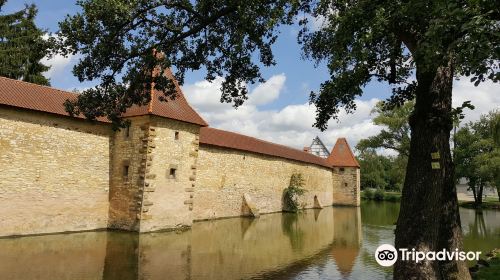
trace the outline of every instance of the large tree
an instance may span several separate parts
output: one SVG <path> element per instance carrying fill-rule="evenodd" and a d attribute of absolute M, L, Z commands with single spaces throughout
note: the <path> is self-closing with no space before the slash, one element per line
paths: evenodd
<path fill-rule="evenodd" d="M 454 149 L 454 159 L 457 167 L 456 178 L 466 178 L 468 182 L 469 188 L 473 191 L 476 207 L 480 207 L 482 203 L 483 193 L 484 188 L 489 187 L 495 188 L 499 190 L 500 162 L 500 146 L 495 141 L 495 129 L 496 121 L 500 115 L 500 112 L 493 111 L 486 115 L 482 115 L 478 121 L 474 122 L 470 122 L 458 130 L 455 136 L 456 147 Z M 500 190 L 498 193 L 500 200 Z"/>
<path fill-rule="evenodd" d="M 306 56 L 317 61 L 325 61 L 331 75 L 310 98 L 317 109 L 316 127 L 326 129 L 329 118 L 336 118 L 341 107 L 351 112 L 355 109 L 355 98 L 363 93 L 362 87 L 374 79 L 393 84 L 393 94 L 387 103 L 387 107 L 400 105 L 415 97 L 415 106 L 410 120 L 411 134 L 410 153 L 399 218 L 396 229 L 396 248 L 415 248 L 421 251 L 462 248 L 462 237 L 449 141 L 452 124 L 451 100 L 453 79 L 458 76 L 468 76 L 476 85 L 487 79 L 499 81 L 500 42 L 499 31 L 500 10 L 497 1 L 481 0 L 411 0 L 402 1 L 386 0 L 318 0 L 256 0 L 252 1 L 234 0 L 134 0 L 81 0 L 82 12 L 68 17 L 60 24 L 61 32 L 60 42 L 65 52 L 80 53 L 82 58 L 74 69 L 74 74 L 81 80 L 100 80 L 100 85 L 83 93 L 76 102 L 67 102 L 67 109 L 72 113 L 81 113 L 90 118 L 107 116 L 116 123 L 120 121 L 119 116 L 128 106 L 147 102 L 150 97 L 143 91 L 153 83 L 157 89 L 172 93 L 171 81 L 161 76 L 148 75 L 154 67 L 165 68 L 175 66 L 177 79 L 182 83 L 186 70 L 205 67 L 208 81 L 218 76 L 224 77 L 221 100 L 238 106 L 247 98 L 246 84 L 261 79 L 260 66 L 269 66 L 275 64 L 271 46 L 275 42 L 280 24 L 293 24 L 297 18 L 303 28 L 299 34 L 299 42 L 303 44 Z M 419 263 L 398 261 L 395 266 L 395 279 L 471 279 L 465 263 L 456 261 L 424 262 Z M 311 16 L 324 23 L 319 30 L 309 30 L 307 20 Z"/>
<path fill-rule="evenodd" d="M 50 85 L 49 80 L 42 74 L 50 68 L 40 61 L 49 54 L 49 45 L 48 41 L 43 39 L 44 31 L 37 27 L 34 21 L 37 13 L 36 5 L 26 5 L 24 9 L 10 14 L 0 14 L 0 76 L 3 76 L 15 79 L 20 79 L 29 82 L 45 85 Z M 0 0 L 0 12 L 6 1 L 7 0 Z"/>

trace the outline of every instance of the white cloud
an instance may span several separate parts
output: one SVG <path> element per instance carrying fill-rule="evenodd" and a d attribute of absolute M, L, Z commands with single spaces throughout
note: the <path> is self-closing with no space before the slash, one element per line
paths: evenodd
<path fill-rule="evenodd" d="M 252 105 L 262 105 L 270 103 L 278 98 L 280 93 L 284 86 L 287 77 L 283 73 L 278 75 L 273 76 L 263 84 L 259 84 L 252 92 L 247 102 Z"/>
<path fill-rule="evenodd" d="M 44 76 L 50 79 L 56 75 L 70 72 L 65 68 L 74 60 L 75 56 L 71 54 L 67 56 L 63 56 L 58 54 L 51 57 L 46 57 L 41 60 L 43 64 L 51 67 L 48 71 L 44 72 Z M 41 37 L 45 40 L 46 40 L 52 35 L 46 34 L 45 34 Z"/>
<path fill-rule="evenodd" d="M 305 104 L 292 104 L 278 110 L 262 110 L 258 106 L 268 104 L 277 99 L 284 89 L 286 78 L 285 74 L 279 74 L 268 79 L 266 83 L 258 85 L 250 94 L 248 101 L 236 110 L 229 104 L 220 104 L 220 86 L 223 79 L 219 78 L 212 83 L 201 81 L 183 87 L 184 92 L 191 105 L 207 120 L 211 127 L 232 131 L 301 149 L 303 146 L 310 145 L 313 138 L 318 134 L 330 150 L 338 137 L 346 137 L 353 148 L 360 139 L 376 134 L 380 131 L 380 127 L 374 125 L 371 121 L 370 111 L 379 99 L 373 99 L 365 101 L 356 100 L 357 108 L 356 113 L 348 115 L 343 111 L 339 116 L 339 121 L 330 121 L 328 130 L 324 132 L 312 127 L 315 120 L 316 109 L 313 105 Z"/>
<path fill-rule="evenodd" d="M 462 123 L 471 121 L 475 121 L 479 119 L 480 115 L 485 114 L 492 110 L 500 109 L 500 84 L 487 81 L 476 87 L 470 82 L 469 78 L 464 77 L 459 80 L 454 82 L 453 101 L 453 107 L 461 106 L 464 101 L 470 100 L 471 104 L 475 106 L 475 110 L 470 110 L 466 109 L 464 112 L 466 117 Z"/>
<path fill-rule="evenodd" d="M 44 76 L 45 76 L 50 79 L 57 75 L 62 74 L 67 75 L 68 71 L 69 72 L 66 68 L 73 60 L 74 56 L 72 55 L 65 57 L 61 55 L 56 55 L 50 58 L 45 57 L 41 61 L 43 64 L 51 67 L 48 71 L 44 72 Z"/>
<path fill-rule="evenodd" d="M 330 150 L 338 137 L 346 137 L 352 148 L 362 139 L 378 134 L 382 127 L 373 124 L 371 111 L 379 99 L 374 98 L 369 100 L 355 100 L 357 109 L 354 114 L 348 114 L 342 109 L 339 114 L 339 121 L 330 119 L 328 129 L 322 132 L 312 126 L 315 120 L 316 109 L 313 105 L 305 104 L 290 104 L 278 110 L 262 110 L 259 106 L 271 103 L 277 99 L 285 88 L 286 75 L 281 74 L 270 77 L 266 83 L 258 85 L 250 94 L 247 102 L 236 110 L 229 104 L 220 104 L 220 87 L 223 80 L 219 78 L 212 83 L 201 81 L 183 87 L 187 99 L 208 122 L 213 127 L 236 132 L 300 149 L 304 146 L 309 145 L 317 134 Z M 453 106 L 460 106 L 463 101 L 471 100 L 476 109 L 472 111 L 466 110 L 466 121 L 477 120 L 481 114 L 484 114 L 491 110 L 500 108 L 499 85 L 489 82 L 484 83 L 475 88 L 467 79 L 463 79 L 454 83 L 454 91 Z M 395 154 L 388 151 L 381 151 L 386 154 Z"/>

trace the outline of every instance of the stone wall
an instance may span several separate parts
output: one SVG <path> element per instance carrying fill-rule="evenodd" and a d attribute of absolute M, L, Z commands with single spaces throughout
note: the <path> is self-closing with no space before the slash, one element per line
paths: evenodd
<path fill-rule="evenodd" d="M 166 118 L 151 116 L 129 117 L 130 127 L 114 132 L 109 124 L 89 122 L 79 119 L 32 111 L 0 107 L 0 203 L 5 206 L 0 223 L 0 236 L 88 230 L 107 228 L 146 232 L 190 226 L 194 220 L 208 219 L 283 211 L 283 191 L 288 187 L 292 173 L 302 173 L 307 191 L 300 199 L 301 207 L 310 208 L 338 204 L 359 206 L 359 168 L 332 169 L 307 163 L 260 154 L 199 144 L 199 126 Z"/>
<path fill-rule="evenodd" d="M 152 157 L 151 166 L 148 166 L 147 185 L 144 192 L 140 232 L 192 226 L 192 203 L 196 178 L 196 159 L 198 155 L 199 139 L 199 126 L 183 122 L 157 117 L 152 117 L 150 129 L 155 135 L 150 146 L 150 152 L 148 156 Z"/>
<path fill-rule="evenodd" d="M 143 198 L 142 200 L 145 178 L 145 170 L 146 164 L 150 165 L 151 158 L 148 154 L 149 132 L 149 128 L 150 116 L 142 116 L 129 118 L 130 123 L 129 127 L 115 132 L 113 138 L 114 145 L 111 160 L 111 169 L 109 221 L 108 228 L 138 231 L 140 227 L 140 217 Z"/>
<path fill-rule="evenodd" d="M 301 173 L 305 181 L 305 187 L 307 191 L 301 198 L 300 204 L 308 208 L 313 208 L 316 195 L 321 205 L 332 205 L 333 201 L 332 191 L 333 181 L 331 169 L 311 164 L 259 154 L 205 145 L 201 145 L 198 160 L 197 179 L 193 204 L 194 219 L 199 220 L 246 215 L 246 206 L 243 199 L 244 194 L 250 197 L 260 213 L 266 213 L 282 211 L 283 207 L 282 202 L 283 192 L 289 185 L 292 173 Z"/>
<path fill-rule="evenodd" d="M 108 215 L 109 161 L 111 144 L 110 139 L 111 130 L 109 125 L 89 123 L 79 119 L 63 117 L 45 113 L 0 107 L 0 204 L 3 208 L 0 224 L 0 236 L 88 230 L 107 227 Z"/>
<path fill-rule="evenodd" d="M 333 173 L 334 182 L 333 183 L 333 205 L 360 206 L 360 169 L 355 167 L 347 167 L 343 168 L 339 167 L 335 167 Z"/>

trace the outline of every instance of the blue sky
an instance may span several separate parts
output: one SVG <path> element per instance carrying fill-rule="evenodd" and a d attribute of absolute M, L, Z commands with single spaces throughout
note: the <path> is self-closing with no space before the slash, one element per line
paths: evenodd
<path fill-rule="evenodd" d="M 296 39 L 297 26 L 287 27 L 281 29 L 281 35 L 273 50 L 276 56 L 277 65 L 270 68 L 263 68 L 264 77 L 268 78 L 275 74 L 285 73 L 287 77 L 285 91 L 275 103 L 269 105 L 269 108 L 278 108 L 286 104 L 292 103 L 303 102 L 307 100 L 310 90 L 316 90 L 321 82 L 328 78 L 328 73 L 324 64 L 315 69 L 313 62 L 307 61 L 301 59 L 301 50 Z M 79 6 L 76 5 L 76 1 L 68 0 L 61 1 L 47 0 L 27 1 L 9 0 L 4 8 L 4 12 L 11 12 L 21 9 L 27 3 L 33 3 L 37 5 L 39 11 L 36 22 L 40 27 L 54 33 L 58 30 L 58 22 L 63 19 L 67 14 L 74 14 L 79 11 Z M 368 86 L 362 99 L 368 99 L 374 97 L 387 96 L 390 89 L 386 86 L 373 82 Z M 52 85 L 59 88 L 81 87 L 76 79 L 72 79 L 65 72 L 65 75 L 58 75 L 51 77 Z M 186 83 L 190 83 L 199 80 L 203 78 L 203 73 L 201 72 L 191 73 L 187 76 Z M 67 70 L 71 69 L 69 64 Z"/>
<path fill-rule="evenodd" d="M 269 68 L 262 68 L 264 78 L 268 80 L 266 84 L 252 86 L 249 102 L 237 110 L 226 104 L 219 104 L 220 93 L 218 91 L 220 81 L 210 84 L 203 81 L 204 73 L 200 71 L 187 74 L 183 89 L 190 103 L 198 110 L 211 126 L 234 131 L 299 148 L 310 144 L 315 135 L 319 135 L 328 147 L 332 147 L 337 137 L 346 137 L 353 147 L 360 139 L 379 133 L 381 128 L 371 122 L 372 116 L 370 112 L 376 102 L 390 96 L 390 86 L 373 81 L 364 90 L 364 95 L 357 100 L 358 110 L 353 116 L 341 113 L 339 122 L 331 120 L 328 131 L 322 132 L 311 127 L 314 120 L 315 109 L 307 104 L 309 92 L 318 89 L 320 83 L 328 79 L 328 71 L 324 65 L 315 68 L 313 62 L 301 60 L 301 50 L 296 38 L 297 26 L 282 27 L 279 38 L 273 49 L 277 65 Z M 20 10 L 27 3 L 35 3 L 39 11 L 36 21 L 38 26 L 51 32 L 57 32 L 59 21 L 69 14 L 74 14 L 80 10 L 75 1 L 69 0 L 41 0 L 31 1 L 9 0 L 3 8 L 2 14 Z M 472 100 L 477 109 L 468 115 L 467 120 L 477 119 L 481 113 L 500 107 L 500 99 L 497 86 L 490 83 L 474 88 L 465 79 L 455 83 L 455 93 L 454 103 L 459 104 L 466 100 Z M 77 61 L 77 57 L 64 58 L 58 57 L 46 62 L 53 67 L 47 74 L 53 87 L 67 90 L 88 88 L 94 83 L 80 83 L 71 73 L 71 68 Z"/>

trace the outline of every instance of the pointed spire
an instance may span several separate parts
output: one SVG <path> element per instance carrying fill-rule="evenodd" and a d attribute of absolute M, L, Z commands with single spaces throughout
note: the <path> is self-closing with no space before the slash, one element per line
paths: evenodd
<path fill-rule="evenodd" d="M 331 166 L 336 167 L 355 167 L 359 168 L 360 166 L 353 153 L 350 147 L 345 138 L 339 138 L 334 146 L 330 155 L 327 159 L 327 161 Z"/>

